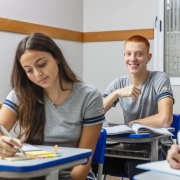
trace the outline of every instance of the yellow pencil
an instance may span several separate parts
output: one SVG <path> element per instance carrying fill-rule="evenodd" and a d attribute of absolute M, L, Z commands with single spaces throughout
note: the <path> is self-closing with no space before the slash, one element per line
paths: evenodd
<path fill-rule="evenodd" d="M 55 155 L 58 151 L 58 145 L 55 145 L 54 148 L 54 153 Z"/>

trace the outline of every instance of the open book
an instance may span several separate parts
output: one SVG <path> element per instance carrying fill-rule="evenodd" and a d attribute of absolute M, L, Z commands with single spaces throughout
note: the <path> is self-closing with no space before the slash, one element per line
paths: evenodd
<path fill-rule="evenodd" d="M 119 125 L 111 127 L 102 127 L 107 130 L 107 135 L 125 134 L 127 133 L 132 134 L 147 133 L 147 132 L 149 133 L 153 133 L 160 134 L 169 135 L 173 136 L 173 134 L 169 132 L 167 128 L 157 128 L 148 126 L 138 123 L 134 122 L 133 124 L 132 122 L 130 126 L 126 125 Z"/>

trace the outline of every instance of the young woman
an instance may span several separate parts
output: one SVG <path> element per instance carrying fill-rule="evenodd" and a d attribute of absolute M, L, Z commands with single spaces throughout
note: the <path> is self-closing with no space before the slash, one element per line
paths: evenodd
<path fill-rule="evenodd" d="M 7 97 L 4 102 L 0 112 L 0 122 L 9 132 L 15 124 L 15 129 L 16 131 L 17 123 L 20 128 L 17 139 L 12 139 L 0 133 L 0 156 L 13 156 L 18 151 L 14 146 L 22 147 L 22 143 L 19 139 L 31 144 L 41 144 L 52 145 L 57 144 L 60 146 L 86 148 L 94 150 L 99 136 L 103 121 L 105 120 L 101 93 L 95 88 L 86 84 L 81 82 L 70 68 L 67 63 L 61 51 L 52 39 L 45 35 L 40 33 L 35 33 L 23 39 L 18 45 L 15 57 L 11 78 L 12 90 Z M 91 158 L 88 164 L 74 167 L 71 171 L 69 177 L 74 180 L 85 180 L 89 176 L 93 177 L 90 171 Z"/>

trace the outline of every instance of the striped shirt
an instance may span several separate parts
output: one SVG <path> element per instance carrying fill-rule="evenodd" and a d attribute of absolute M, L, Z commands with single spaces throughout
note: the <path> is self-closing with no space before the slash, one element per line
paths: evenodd
<path fill-rule="evenodd" d="M 145 82 L 141 85 L 140 90 L 141 88 L 141 93 L 136 100 L 137 101 L 133 101 L 131 97 L 121 98 L 116 99 L 113 104 L 114 108 L 118 102 L 119 102 L 123 112 L 125 123 L 127 124 L 133 120 L 141 119 L 158 113 L 158 102 L 162 99 L 166 97 L 169 97 L 173 99 L 174 102 L 173 94 L 170 82 L 170 80 L 167 74 L 163 72 L 155 71 L 149 71 L 149 74 Z M 110 84 L 105 91 L 103 95 L 104 99 L 105 98 L 114 91 L 131 85 L 130 77 L 128 76 L 123 76 L 125 77 L 120 77 L 111 82 Z"/>
<path fill-rule="evenodd" d="M 104 111 L 102 98 L 102 94 L 95 88 L 91 86 L 84 83 L 74 82 L 72 91 L 70 95 L 63 103 L 58 106 L 54 106 L 47 96 L 44 94 L 45 102 L 45 115 L 46 119 L 44 135 L 45 135 L 45 144 L 50 145 L 54 145 L 54 142 L 60 146 L 73 147 L 77 147 L 80 139 L 81 131 L 83 126 L 91 126 L 102 123 L 105 121 Z M 3 105 L 11 110 L 16 114 L 18 113 L 18 109 L 19 103 L 16 97 L 14 90 L 12 90 L 4 101 Z"/>

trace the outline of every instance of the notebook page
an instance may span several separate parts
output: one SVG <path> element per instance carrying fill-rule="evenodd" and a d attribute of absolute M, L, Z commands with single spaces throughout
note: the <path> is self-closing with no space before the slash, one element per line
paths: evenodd
<path fill-rule="evenodd" d="M 157 128 L 148 126 L 138 123 L 133 123 L 132 125 L 132 129 L 136 131 L 137 132 L 141 130 L 142 128 L 144 130 L 145 129 L 149 130 L 154 133 L 161 134 L 169 135 L 173 136 L 173 134 L 169 132 L 166 128 Z"/>
<path fill-rule="evenodd" d="M 25 143 L 24 143 L 22 148 L 21 149 L 26 152 L 27 151 L 37 151 L 41 150 L 41 149 L 35 146 Z"/>
<path fill-rule="evenodd" d="M 131 129 L 131 128 L 126 125 L 117 125 L 119 126 L 107 127 L 103 127 L 107 132 L 108 135 L 118 134 L 131 133 L 135 133 L 134 130 Z"/>

